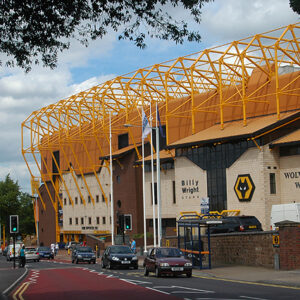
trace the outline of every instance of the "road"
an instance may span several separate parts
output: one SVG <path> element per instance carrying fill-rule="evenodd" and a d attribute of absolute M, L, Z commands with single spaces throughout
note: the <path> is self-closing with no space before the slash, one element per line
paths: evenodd
<path fill-rule="evenodd" d="M 29 272 L 25 279 L 11 292 L 9 299 L 41 300 L 56 299 L 70 299 L 74 300 L 87 298 L 88 300 L 99 299 L 144 299 L 153 299 L 157 300 L 164 299 L 223 299 L 255 300 L 300 299 L 300 288 L 285 288 L 269 284 L 247 283 L 231 280 L 223 280 L 210 278 L 206 278 L 194 272 L 192 279 L 184 276 L 155 278 L 154 273 L 147 277 L 143 276 L 143 270 L 111 270 L 101 269 L 99 264 L 94 265 L 84 264 L 75 265 L 67 262 L 42 261 L 38 263 L 28 263 Z"/>

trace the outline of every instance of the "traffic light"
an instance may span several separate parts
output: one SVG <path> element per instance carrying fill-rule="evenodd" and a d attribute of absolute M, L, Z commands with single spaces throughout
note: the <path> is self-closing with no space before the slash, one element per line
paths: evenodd
<path fill-rule="evenodd" d="M 118 216 L 118 223 L 120 231 L 123 232 L 125 228 L 124 227 L 124 216 L 125 215 L 121 214 L 119 215 Z"/>
<path fill-rule="evenodd" d="M 19 231 L 19 222 L 18 215 L 10 215 L 10 233 L 18 233 Z"/>
<path fill-rule="evenodd" d="M 132 230 L 132 224 L 131 215 L 124 215 L 125 230 Z"/>

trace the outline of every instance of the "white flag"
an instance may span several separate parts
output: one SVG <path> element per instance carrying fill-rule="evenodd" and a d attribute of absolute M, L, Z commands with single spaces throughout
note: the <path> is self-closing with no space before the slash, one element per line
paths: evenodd
<path fill-rule="evenodd" d="M 145 139 L 150 132 L 151 132 L 151 128 L 150 126 L 147 118 L 146 115 L 142 109 L 142 139 Z"/>

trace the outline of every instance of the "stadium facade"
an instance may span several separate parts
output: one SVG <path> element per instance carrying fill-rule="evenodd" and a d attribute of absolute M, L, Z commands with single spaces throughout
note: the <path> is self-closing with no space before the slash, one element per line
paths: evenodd
<path fill-rule="evenodd" d="M 22 124 L 22 153 L 34 183 L 39 184 L 36 190 L 38 207 L 35 218 L 39 218 L 39 240 L 46 245 L 53 241 L 83 240 L 86 235 L 106 236 L 111 234 L 111 198 L 114 202 L 114 233 L 120 233 L 120 216 L 128 216 L 132 222 L 127 234 L 134 235 L 143 234 L 143 189 L 141 159 L 141 136 L 142 110 L 155 123 L 158 107 L 164 135 L 160 135 L 162 224 L 164 236 L 173 234 L 181 211 L 199 211 L 202 199 L 209 199 L 210 211 L 239 210 L 241 214 L 254 215 L 260 220 L 265 230 L 270 228 L 270 213 L 273 204 L 299 202 L 300 180 L 300 92 L 299 23 L 281 28 L 149 67 L 140 69 L 84 91 L 34 112 Z M 152 180 L 150 164 L 150 148 L 155 149 L 155 142 L 151 143 L 149 137 L 145 140 L 146 204 L 147 231 L 153 231 Z M 110 144 L 112 148 L 113 169 L 110 168 Z M 111 171 L 113 179 L 113 198 L 111 194 Z"/>

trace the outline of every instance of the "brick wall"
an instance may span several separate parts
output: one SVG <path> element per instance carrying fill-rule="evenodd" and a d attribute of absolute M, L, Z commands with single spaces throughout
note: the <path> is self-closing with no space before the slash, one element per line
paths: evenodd
<path fill-rule="evenodd" d="M 280 247 L 280 269 L 285 270 L 300 269 L 300 223 L 293 222 L 287 221 L 283 221 L 275 224 L 279 227 Z"/>
<path fill-rule="evenodd" d="M 260 266 L 270 268 L 274 268 L 274 256 L 279 250 L 279 248 L 274 248 L 272 241 L 273 232 L 267 231 L 269 232 L 247 233 L 220 234 L 211 236 L 211 249 L 212 267 L 224 264 L 230 264 L 254 266 Z M 177 237 L 169 237 L 163 240 L 163 245 L 166 245 L 166 240 L 169 240 L 169 245 L 177 247 Z M 204 250 L 207 250 L 207 238 L 203 238 L 204 246 Z"/>

